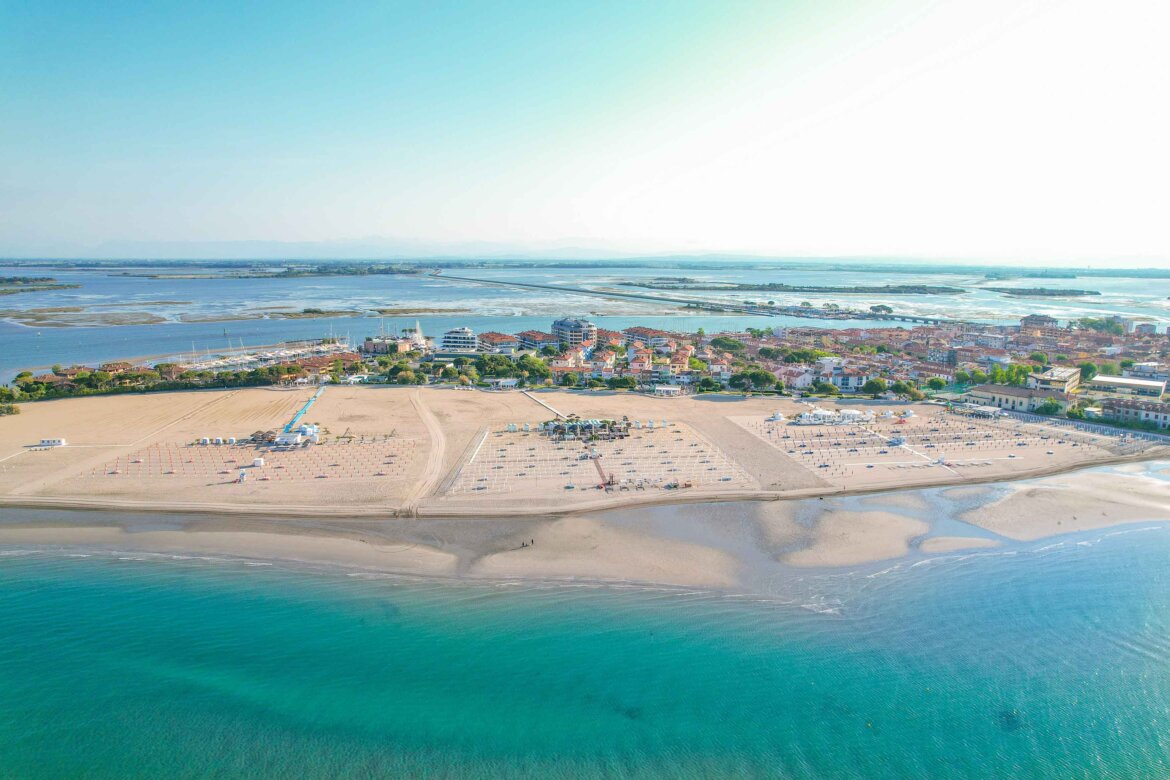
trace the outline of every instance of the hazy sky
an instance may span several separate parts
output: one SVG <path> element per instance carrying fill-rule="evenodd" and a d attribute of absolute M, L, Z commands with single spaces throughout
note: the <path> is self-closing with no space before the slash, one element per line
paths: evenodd
<path fill-rule="evenodd" d="M 1170 265 L 1170 48 L 1165 42 L 1170 5 L 1164 2 L 909 1 L 528 3 L 74 2 L 0 0 L 0 255 L 103 254 L 130 243 L 242 241 L 351 242 L 408 239 L 425 248 L 480 241 L 525 248 L 565 245 L 635 252 L 720 251 L 783 255 L 862 255 L 1143 261 Z"/>

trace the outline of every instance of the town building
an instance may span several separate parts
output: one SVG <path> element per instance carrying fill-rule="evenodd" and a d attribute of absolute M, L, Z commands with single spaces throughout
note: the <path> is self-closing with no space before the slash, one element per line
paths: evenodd
<path fill-rule="evenodd" d="M 391 336 L 380 335 L 366 338 L 361 348 L 362 353 L 375 355 L 384 354 L 396 354 L 410 352 L 413 347 L 413 343 L 410 339 Z"/>
<path fill-rule="evenodd" d="M 443 351 L 456 352 L 473 352 L 477 350 L 478 342 L 475 334 L 469 327 L 459 327 L 447 331 L 441 336 L 440 347 Z"/>
<path fill-rule="evenodd" d="M 1033 389 L 1057 391 L 1065 394 L 1073 392 L 1079 386 L 1081 378 L 1080 369 L 1073 367 L 1067 367 L 1058 366 L 1049 368 L 1042 372 L 1030 374 L 1027 381 L 1028 388 Z"/>
<path fill-rule="evenodd" d="M 622 331 L 622 335 L 627 345 L 631 345 L 636 342 L 640 342 L 649 347 L 657 347 L 666 345 L 673 338 L 671 333 L 657 329 L 637 326 L 627 328 Z"/>
<path fill-rule="evenodd" d="M 1103 400 L 1101 404 L 1102 416 L 1107 419 L 1128 423 L 1151 423 L 1162 429 L 1170 429 L 1170 404 L 1154 401 L 1110 398 Z"/>
<path fill-rule="evenodd" d="M 559 343 L 574 347 L 582 344 L 595 342 L 597 337 L 597 327 L 593 323 L 583 319 L 573 318 L 562 318 L 554 321 L 552 325 L 552 334 L 558 339 Z"/>
<path fill-rule="evenodd" d="M 1163 365 L 1153 361 L 1132 364 L 1129 368 L 1123 370 L 1123 376 L 1144 379 L 1170 381 L 1170 366 Z"/>
<path fill-rule="evenodd" d="M 1166 391 L 1166 381 L 1131 377 L 1124 377 L 1099 375 L 1092 378 L 1088 384 L 1089 389 L 1094 391 L 1145 396 L 1160 398 Z"/>
<path fill-rule="evenodd" d="M 485 332 L 478 335 L 477 344 L 479 351 L 484 352 L 503 354 L 510 354 L 520 347 L 520 341 L 517 337 L 507 334 L 496 332 Z"/>
<path fill-rule="evenodd" d="M 1056 401 L 1063 411 L 1071 401 L 1067 394 L 1048 389 L 1025 388 L 1013 386 L 984 384 L 970 388 L 964 395 L 965 400 L 983 406 L 993 406 L 1001 409 L 1013 411 L 1031 412 L 1051 399 Z"/>
<path fill-rule="evenodd" d="M 557 347 L 560 343 L 559 339 L 552 334 L 540 331 L 532 330 L 527 330 L 516 334 L 522 347 L 529 349 L 542 349 L 546 347 Z"/>
<path fill-rule="evenodd" d="M 1035 337 L 1040 337 L 1053 335 L 1058 328 L 1058 321 L 1051 316 L 1038 314 L 1030 314 L 1020 319 L 1020 334 Z"/>

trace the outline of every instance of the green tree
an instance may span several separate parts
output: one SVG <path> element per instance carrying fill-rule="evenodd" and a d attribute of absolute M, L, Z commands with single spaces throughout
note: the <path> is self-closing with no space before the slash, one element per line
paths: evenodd
<path fill-rule="evenodd" d="M 1048 363 L 1048 356 L 1044 352 L 1036 351 L 1029 355 L 1028 359 L 1034 363 L 1045 365 Z"/>
<path fill-rule="evenodd" d="M 523 355 L 516 364 L 516 368 L 527 377 L 538 379 L 543 379 L 550 376 L 551 371 L 543 360 L 530 355 Z"/>
<path fill-rule="evenodd" d="M 745 350 L 745 345 L 741 342 L 729 337 L 723 336 L 719 336 L 712 339 L 709 343 L 710 346 L 716 349 L 734 354 L 742 354 Z"/>
<path fill-rule="evenodd" d="M 831 383 L 822 380 L 818 380 L 813 383 L 810 389 L 816 394 L 829 395 L 839 395 L 840 391 L 838 387 Z"/>
<path fill-rule="evenodd" d="M 1060 403 L 1054 399 L 1050 398 L 1035 408 L 1035 413 L 1043 415 L 1053 415 L 1058 413 L 1061 411 L 1062 407 Z"/>
<path fill-rule="evenodd" d="M 477 358 L 475 364 L 476 368 L 482 376 L 502 378 L 517 376 L 517 365 L 508 356 L 493 354 L 484 354 Z"/>
<path fill-rule="evenodd" d="M 1093 330 L 1099 332 L 1114 335 L 1124 335 L 1125 331 L 1124 325 L 1119 321 L 1108 318 L 1082 318 L 1075 323 L 1081 328 Z"/>
<path fill-rule="evenodd" d="M 933 390 L 942 390 L 946 386 L 946 382 L 941 377 L 932 377 L 927 380 L 927 387 Z"/>
<path fill-rule="evenodd" d="M 580 378 L 578 374 L 574 372 L 566 372 L 562 377 L 561 384 L 565 386 L 572 387 L 576 386 L 579 382 Z"/>
<path fill-rule="evenodd" d="M 886 392 L 888 388 L 887 384 L 884 379 L 880 378 L 873 378 L 864 383 L 861 388 L 861 392 L 872 395 L 876 398 L 879 395 Z"/>
<path fill-rule="evenodd" d="M 749 369 L 749 370 L 734 374 L 729 381 L 730 386 L 739 389 L 749 390 L 760 389 L 765 389 L 774 386 L 776 382 L 776 377 L 769 372 L 759 369 Z"/>
<path fill-rule="evenodd" d="M 1098 368 L 1093 362 L 1084 362 L 1078 365 L 1082 381 L 1089 381 L 1098 374 Z"/>

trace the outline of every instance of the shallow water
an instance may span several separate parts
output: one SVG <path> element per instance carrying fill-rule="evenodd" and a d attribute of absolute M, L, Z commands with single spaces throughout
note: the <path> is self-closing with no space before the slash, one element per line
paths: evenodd
<path fill-rule="evenodd" d="M 0 774 L 24 777 L 230 776 L 627 777 L 1151 777 L 1170 773 L 1170 530 L 1147 524 L 969 555 L 944 556 L 843 573 L 799 572 L 788 581 L 795 599 L 658 588 L 444 582 L 177 556 L 5 551 L 0 571 Z"/>

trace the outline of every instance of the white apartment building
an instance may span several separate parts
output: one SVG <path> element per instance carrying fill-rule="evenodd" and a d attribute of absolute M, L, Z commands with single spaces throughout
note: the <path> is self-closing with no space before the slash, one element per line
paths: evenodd
<path fill-rule="evenodd" d="M 475 333 L 468 327 L 459 327 L 447 331 L 441 336 L 440 347 L 443 351 L 472 352 L 477 350 L 478 341 Z"/>
<path fill-rule="evenodd" d="M 595 324 L 584 319 L 572 318 L 562 318 L 553 322 L 552 332 L 561 344 L 566 344 L 571 347 L 576 347 L 583 343 L 596 341 L 597 335 L 597 328 Z"/>

